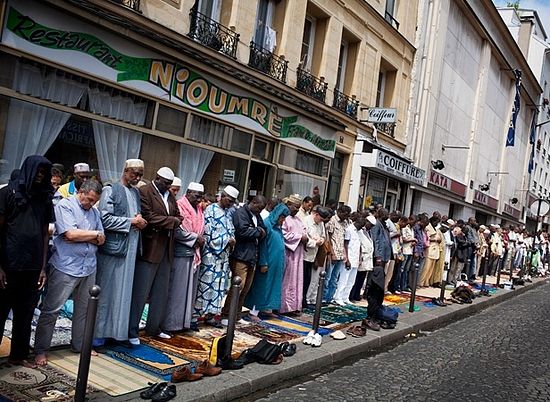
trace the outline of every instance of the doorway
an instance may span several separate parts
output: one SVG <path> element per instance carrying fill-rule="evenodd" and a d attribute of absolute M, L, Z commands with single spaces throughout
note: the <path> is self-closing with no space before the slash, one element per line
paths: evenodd
<path fill-rule="evenodd" d="M 251 161 L 250 165 L 250 169 L 248 177 L 248 198 L 250 199 L 257 195 L 262 195 L 268 197 L 272 196 L 273 188 L 273 167 L 267 164 Z"/>

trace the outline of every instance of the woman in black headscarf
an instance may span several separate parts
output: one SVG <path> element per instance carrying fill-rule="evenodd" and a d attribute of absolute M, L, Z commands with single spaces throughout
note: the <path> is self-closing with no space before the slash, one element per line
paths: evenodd
<path fill-rule="evenodd" d="M 34 365 L 28 362 L 29 346 L 33 313 L 37 303 L 40 291 L 46 282 L 45 270 L 48 242 L 48 224 L 55 220 L 52 201 L 53 189 L 51 182 L 51 162 L 42 156 L 34 155 L 26 158 L 19 173 L 10 179 L 8 185 L 0 190 L 0 333 L 2 333 L 9 311 L 13 309 L 13 326 L 9 362 L 30 367 Z"/>

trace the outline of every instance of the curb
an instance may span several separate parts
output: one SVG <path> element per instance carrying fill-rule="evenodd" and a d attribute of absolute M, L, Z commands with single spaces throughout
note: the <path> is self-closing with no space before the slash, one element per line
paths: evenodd
<path fill-rule="evenodd" d="M 299 343 L 296 355 L 283 361 L 281 365 L 267 365 L 251 364 L 238 371 L 225 371 L 221 376 L 205 378 L 198 382 L 177 384 L 177 396 L 174 401 L 222 402 L 240 398 L 292 379 L 309 374 L 339 362 L 371 352 L 401 339 L 411 332 L 425 331 L 440 327 L 459 320 L 543 285 L 549 282 L 550 278 L 541 278 L 512 291 L 500 289 L 490 297 L 475 298 L 473 304 L 451 304 L 444 308 L 436 307 L 412 313 L 406 312 L 400 315 L 397 328 L 392 330 L 381 330 L 381 332 L 368 331 L 366 336 L 361 338 L 348 337 L 344 340 L 336 341 L 327 336 L 323 337 L 323 345 L 319 348 L 314 348 Z M 111 399 L 118 401 L 140 398 L 136 392 L 124 396 Z"/>

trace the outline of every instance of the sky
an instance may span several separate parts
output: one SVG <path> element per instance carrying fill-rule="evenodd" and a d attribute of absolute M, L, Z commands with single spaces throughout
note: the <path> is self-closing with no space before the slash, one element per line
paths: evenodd
<path fill-rule="evenodd" d="M 530 9 L 536 10 L 546 32 L 546 34 L 550 36 L 550 0 L 519 0 L 519 8 Z M 506 7 L 508 2 L 513 2 L 508 0 L 493 0 L 493 3 L 498 7 Z"/>

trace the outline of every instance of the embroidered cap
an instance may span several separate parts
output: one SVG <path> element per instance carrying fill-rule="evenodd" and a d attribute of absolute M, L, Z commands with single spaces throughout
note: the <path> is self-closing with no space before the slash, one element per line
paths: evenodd
<path fill-rule="evenodd" d="M 162 167 L 157 171 L 157 175 L 163 178 L 168 180 L 173 181 L 175 176 L 173 172 L 170 168 L 166 167 Z"/>
<path fill-rule="evenodd" d="M 181 179 L 177 177 L 174 177 L 172 184 L 172 186 L 181 187 Z"/>
<path fill-rule="evenodd" d="M 223 190 L 224 193 L 231 197 L 235 199 L 237 199 L 239 195 L 239 191 L 234 187 L 230 185 L 227 185 Z"/>
<path fill-rule="evenodd" d="M 78 163 L 74 165 L 74 173 L 89 172 L 90 172 L 90 168 L 88 164 L 86 163 Z"/>
<path fill-rule="evenodd" d="M 301 205 L 302 203 L 302 196 L 301 198 L 299 194 L 291 194 L 283 200 L 286 203 L 290 203 L 298 205 Z"/>
<path fill-rule="evenodd" d="M 204 187 L 202 184 L 194 182 L 190 182 L 187 188 L 187 191 L 193 191 L 200 192 L 204 192 Z"/>
<path fill-rule="evenodd" d="M 144 168 L 144 162 L 140 159 L 129 159 L 125 161 L 124 169 L 129 168 Z"/>

